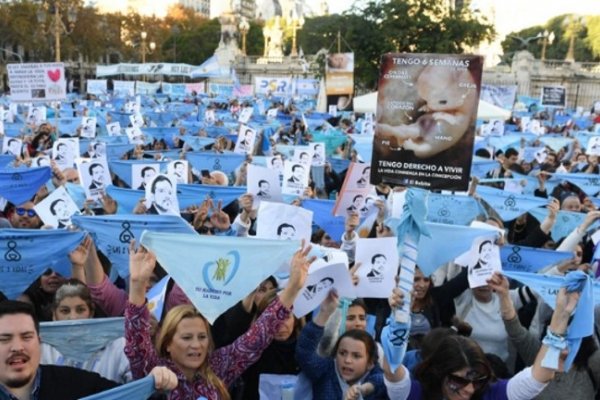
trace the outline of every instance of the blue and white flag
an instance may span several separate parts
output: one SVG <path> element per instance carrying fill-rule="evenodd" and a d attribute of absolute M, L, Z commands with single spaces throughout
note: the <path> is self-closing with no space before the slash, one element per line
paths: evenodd
<path fill-rule="evenodd" d="M 490 171 L 500 167 L 500 165 L 498 161 L 474 157 L 471 167 L 471 176 L 475 176 L 479 178 L 483 177 Z"/>
<path fill-rule="evenodd" d="M 333 207 L 335 204 L 335 200 L 311 199 L 306 199 L 302 201 L 302 207 L 313 212 L 313 219 L 314 223 L 324 230 L 332 239 L 339 242 L 345 229 L 345 217 L 337 217 L 332 214 Z"/>
<path fill-rule="evenodd" d="M 562 148 L 569 145 L 575 139 L 571 138 L 567 138 L 562 136 L 540 135 L 538 140 L 548 146 L 553 150 L 557 152 Z"/>
<path fill-rule="evenodd" d="M 215 141 L 215 139 L 206 137 L 193 136 L 185 135 L 180 138 L 185 142 L 186 146 L 188 146 L 194 151 L 199 151 L 203 150 L 207 146 L 212 145 Z"/>
<path fill-rule="evenodd" d="M 600 190 L 600 176 L 597 174 L 575 173 L 561 174 L 556 174 L 556 173 L 552 175 L 553 180 L 563 181 L 567 181 L 577 186 L 589 196 L 593 196 L 597 194 Z"/>
<path fill-rule="evenodd" d="M 245 155 L 230 153 L 219 154 L 215 153 L 191 152 L 186 153 L 186 158 L 192 165 L 195 169 L 200 170 L 221 171 L 227 174 L 233 173 L 242 163 L 245 159 Z"/>
<path fill-rule="evenodd" d="M 161 161 L 151 160 L 149 163 L 149 160 L 110 160 L 109 163 L 110 170 L 114 173 L 129 186 L 132 187 L 132 166 L 135 164 L 160 164 L 160 170 L 165 172 L 168 161 Z"/>
<path fill-rule="evenodd" d="M 178 199 L 181 210 L 192 205 L 197 205 L 203 202 L 206 198 L 210 198 L 214 201 L 222 201 L 223 207 L 228 205 L 247 192 L 247 188 L 244 186 L 219 186 L 209 185 L 187 184 L 178 184 L 177 187 Z"/>
<path fill-rule="evenodd" d="M 71 232 L 64 230 L 11 229 L 0 229 L 0 290 L 10 299 L 15 299 L 48 268 L 52 268 L 63 276 L 70 276 L 71 264 L 68 258 L 68 254 L 75 249 L 84 238 L 84 232 Z"/>
<path fill-rule="evenodd" d="M 496 149 L 501 149 L 499 150 L 505 151 L 509 148 L 517 148 L 519 147 L 522 136 L 518 134 L 506 134 L 502 136 L 492 136 L 487 138 L 488 144 Z"/>
<path fill-rule="evenodd" d="M 166 292 L 170 276 L 167 275 L 154 285 L 146 294 L 147 302 L 147 306 L 149 310 L 160 323 L 165 303 Z"/>
<path fill-rule="evenodd" d="M 179 216 L 165 215 L 138 215 L 73 216 L 72 223 L 89 232 L 93 238 L 96 245 L 109 259 L 121 277 L 125 278 L 129 276 L 129 242 L 133 239 L 139 239 L 144 230 L 154 231 L 184 233 L 197 235 L 192 226 Z"/>
<path fill-rule="evenodd" d="M 430 237 L 421 235 L 418 245 L 418 251 L 417 264 L 425 276 L 431 275 L 435 270 L 444 264 L 453 260 L 461 254 L 469 250 L 471 247 L 473 240 L 481 236 L 490 235 L 490 231 L 495 231 L 491 226 L 490 229 L 477 228 L 466 226 L 441 224 L 426 222 L 426 227 L 430 233 Z"/>
<path fill-rule="evenodd" d="M 48 167 L 13 170 L 0 170 L 0 195 L 15 205 L 19 205 L 30 200 L 34 196 L 41 186 L 47 182 L 51 176 L 51 169 Z"/>
<path fill-rule="evenodd" d="M 476 199 L 470 196 L 448 195 L 434 193 L 429 193 L 427 207 L 428 208 L 427 221 L 432 222 L 454 225 L 468 225 L 481 214 L 485 214 L 482 208 Z"/>
<path fill-rule="evenodd" d="M 160 264 L 182 289 L 195 306 L 207 319 L 212 324 L 216 318 L 252 291 L 265 279 L 273 274 L 289 261 L 299 248 L 299 242 L 288 240 L 265 240 L 249 238 L 209 236 L 155 232 L 145 231 L 142 236 L 141 244 L 155 253 Z"/>
<path fill-rule="evenodd" d="M 508 221 L 514 219 L 523 214 L 535 208 L 547 205 L 548 200 L 544 198 L 522 195 L 516 193 L 512 193 L 489 187 L 483 186 L 477 186 L 477 192 L 500 216 L 504 221 Z"/>
<path fill-rule="evenodd" d="M 124 317 L 116 318 L 100 318 L 69 320 L 48 322 L 40 323 L 40 335 L 42 342 L 46 343 L 56 348 L 64 357 L 74 361 L 83 363 L 90 359 L 93 355 L 104 348 L 113 341 L 124 336 L 125 332 L 124 325 Z"/>
<path fill-rule="evenodd" d="M 135 145 L 127 143 L 116 143 L 112 144 L 106 144 L 106 156 L 108 160 L 119 159 L 128 152 L 134 149 Z"/>
<path fill-rule="evenodd" d="M 141 190 L 122 188 L 111 185 L 106 187 L 106 193 L 111 197 L 117 202 L 117 214 L 132 214 L 135 207 L 140 200 L 141 199 L 145 198 L 145 191 Z"/>
<path fill-rule="evenodd" d="M 79 400 L 118 400 L 141 399 L 147 399 L 156 391 L 155 386 L 154 378 L 151 374 L 141 379 L 133 381 L 106 391 L 82 398 Z"/>
<path fill-rule="evenodd" d="M 567 236 L 580 225 L 585 220 L 586 214 L 577 212 L 565 211 L 562 210 L 557 213 L 556 221 L 553 226 L 551 232 L 551 236 L 553 240 L 557 241 Z M 536 208 L 538 209 L 533 209 L 528 212 L 540 222 L 542 222 L 546 217 L 548 213 L 547 209 L 543 208 Z M 595 221 L 588 229 L 588 231 L 592 230 L 600 225 L 599 221 Z"/>
<path fill-rule="evenodd" d="M 528 272 L 534 273 L 544 268 L 558 263 L 573 258 L 573 253 L 569 252 L 535 248 L 515 245 L 505 245 L 500 248 L 500 253 L 502 265 L 502 269 L 505 271 Z"/>

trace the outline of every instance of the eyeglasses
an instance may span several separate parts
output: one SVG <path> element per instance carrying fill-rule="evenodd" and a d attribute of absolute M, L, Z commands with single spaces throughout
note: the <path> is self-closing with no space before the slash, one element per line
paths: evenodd
<path fill-rule="evenodd" d="M 32 218 L 36 216 L 37 215 L 34 209 L 26 209 L 21 207 L 17 207 L 15 210 L 15 212 L 20 216 L 24 216 L 26 213 L 28 217 Z"/>
<path fill-rule="evenodd" d="M 455 390 L 459 390 L 472 383 L 474 389 L 478 390 L 485 386 L 490 377 L 486 376 L 481 377 L 481 376 L 472 379 L 465 377 L 458 376 L 453 374 L 448 374 L 446 383 L 450 389 Z"/>

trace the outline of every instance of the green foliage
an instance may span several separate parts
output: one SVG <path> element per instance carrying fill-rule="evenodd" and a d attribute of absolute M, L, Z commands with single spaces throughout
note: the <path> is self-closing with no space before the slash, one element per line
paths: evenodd
<path fill-rule="evenodd" d="M 600 61 L 600 16 L 586 17 L 577 20 L 576 24 L 571 23 L 571 15 L 565 14 L 550 19 L 546 24 L 529 27 L 517 32 L 511 32 L 501 44 L 505 55 L 505 62 L 510 63 L 510 60 L 516 51 L 520 50 L 521 46 L 519 41 L 510 37 L 519 37 L 524 39 L 533 38 L 546 30 L 554 33 L 555 38 L 552 44 L 548 43 L 546 47 L 546 59 L 553 60 L 564 60 L 568 51 L 571 35 L 575 35 L 574 57 L 576 61 L 584 62 Z M 541 58 L 543 43 L 543 38 L 531 40 L 527 48 L 537 59 Z"/>

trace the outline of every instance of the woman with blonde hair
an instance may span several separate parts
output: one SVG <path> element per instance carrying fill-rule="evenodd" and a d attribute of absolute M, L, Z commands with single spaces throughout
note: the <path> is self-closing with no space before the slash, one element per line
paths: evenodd
<path fill-rule="evenodd" d="M 227 387 L 258 359 L 276 335 L 280 327 L 288 320 L 294 300 L 304 285 L 310 264 L 315 258 L 306 258 L 312 246 L 304 246 L 295 253 L 291 261 L 290 279 L 288 285 L 267 307 L 246 333 L 241 336 L 230 345 L 215 350 L 208 322 L 193 306 L 179 306 L 172 309 L 165 318 L 155 348 L 151 341 L 149 312 L 146 306 L 145 291 L 146 282 L 150 278 L 155 262 L 155 255 L 141 247 L 137 251 L 133 240 L 130 245 L 130 287 L 129 302 L 125 310 L 126 324 L 126 341 L 125 352 L 130 361 L 132 371 L 134 378 L 144 377 L 156 365 L 166 366 L 175 372 L 178 379 L 178 386 L 170 393 L 169 400 L 196 399 L 202 396 L 210 400 L 230 400 Z"/>

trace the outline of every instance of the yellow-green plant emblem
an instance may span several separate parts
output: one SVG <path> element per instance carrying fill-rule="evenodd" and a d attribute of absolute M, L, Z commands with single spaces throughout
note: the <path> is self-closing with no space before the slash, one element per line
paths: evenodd
<path fill-rule="evenodd" d="M 223 258 L 220 258 L 216 260 L 217 267 L 213 276 L 213 280 L 222 281 L 224 281 L 226 277 L 228 269 L 231 263 L 231 261 L 227 259 Z"/>

